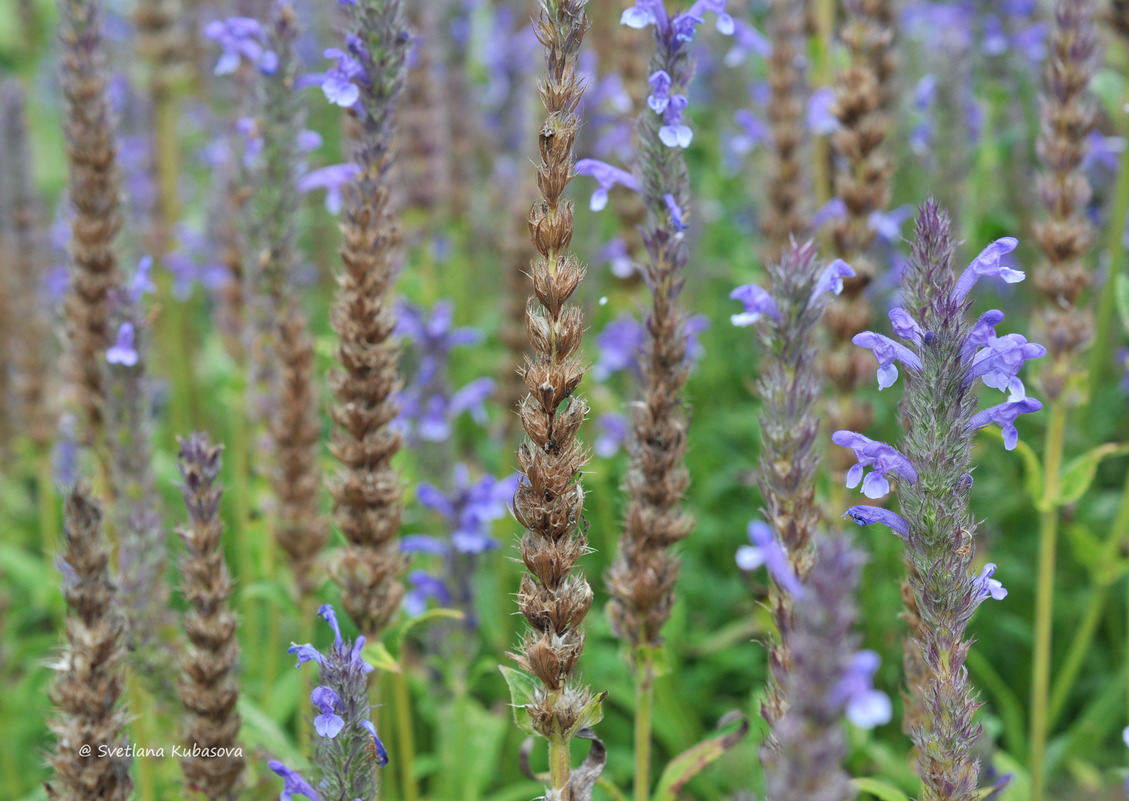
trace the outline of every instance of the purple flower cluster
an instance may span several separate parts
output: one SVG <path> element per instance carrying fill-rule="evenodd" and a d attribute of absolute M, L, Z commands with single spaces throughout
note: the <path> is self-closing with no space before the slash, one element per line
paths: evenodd
<path fill-rule="evenodd" d="M 637 377 L 642 374 L 641 356 L 648 340 L 646 329 L 637 318 L 624 314 L 606 325 L 595 339 L 600 354 L 592 370 L 592 376 L 596 381 L 604 382 L 617 372 L 626 371 Z M 686 356 L 690 363 L 700 359 L 703 353 L 698 336 L 709 327 L 709 320 L 703 315 L 693 315 L 686 322 L 684 330 L 686 337 Z"/>
<path fill-rule="evenodd" d="M 234 73 L 244 61 L 265 74 L 272 74 L 278 69 L 278 55 L 265 48 L 266 35 L 258 20 L 239 16 L 210 22 L 204 27 L 204 36 L 220 44 L 223 52 L 214 69 L 214 75 L 226 75 Z"/>

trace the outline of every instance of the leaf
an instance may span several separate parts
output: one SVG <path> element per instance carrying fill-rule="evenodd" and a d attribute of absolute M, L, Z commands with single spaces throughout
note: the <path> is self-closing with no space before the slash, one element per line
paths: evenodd
<path fill-rule="evenodd" d="M 274 719 L 248 699 L 245 693 L 238 699 L 238 710 L 242 719 L 240 738 L 249 751 L 258 747 L 274 755 L 293 768 L 305 762 L 305 758 Z"/>
<path fill-rule="evenodd" d="M 1095 477 L 1097 468 L 1101 461 L 1109 457 L 1129 453 L 1129 444 L 1109 443 L 1094 448 L 1070 461 L 1066 466 L 1062 474 L 1057 506 L 1075 502 L 1083 496 Z"/>
<path fill-rule="evenodd" d="M 1116 277 L 1115 284 L 1115 301 L 1117 309 L 1123 328 L 1129 333 L 1129 275 L 1121 274 Z"/>
<path fill-rule="evenodd" d="M 398 659 L 403 641 L 409 631 L 416 626 L 441 619 L 463 620 L 465 616 L 463 612 L 455 609 L 443 608 L 433 608 L 415 616 L 407 617 L 391 630 L 384 639 L 390 643 L 390 653 Z"/>
<path fill-rule="evenodd" d="M 391 653 L 382 641 L 367 642 L 361 653 L 362 659 L 368 662 L 377 670 L 393 673 L 402 673 L 402 668 L 399 662 Z"/>
<path fill-rule="evenodd" d="M 1043 468 L 1040 459 L 1029 445 L 1021 440 L 1017 442 L 1015 450 L 1020 456 L 1024 464 L 1024 486 L 1027 494 L 1033 501 L 1037 511 L 1043 512 L 1050 508 L 1043 502 Z M 993 433 L 1002 441 L 1002 434 L 991 429 L 984 429 Z"/>
<path fill-rule="evenodd" d="M 532 719 L 527 707 L 535 701 L 538 686 L 534 677 L 528 673 L 502 665 L 498 665 L 509 688 L 515 724 L 524 732 L 530 735 L 538 736 L 532 725 Z"/>
<path fill-rule="evenodd" d="M 244 585 L 240 597 L 241 601 L 256 600 L 266 601 L 267 605 L 281 610 L 288 615 L 297 616 L 299 611 L 293 599 L 288 592 L 278 581 L 258 580 Z"/>
<path fill-rule="evenodd" d="M 603 719 L 602 703 L 608 693 L 605 691 L 594 697 L 581 709 L 574 724 L 565 734 L 566 739 L 577 735 L 581 729 L 589 729 Z"/>
<path fill-rule="evenodd" d="M 1065 531 L 1075 559 L 1086 568 L 1092 581 L 1099 583 L 1099 577 L 1109 576 L 1109 563 L 1107 559 L 1105 545 L 1085 526 L 1078 524 L 1065 526 Z M 1100 583 L 1108 585 L 1109 581 L 1101 581 Z"/>
<path fill-rule="evenodd" d="M 732 711 L 723 716 L 716 727 L 720 729 L 736 721 L 741 721 L 736 731 L 706 740 L 690 748 L 670 761 L 664 770 L 652 797 L 652 801 L 674 801 L 676 795 L 690 779 L 720 757 L 734 745 L 747 735 L 749 728 L 749 721 L 740 711 Z"/>
<path fill-rule="evenodd" d="M 883 801 L 909 801 L 909 797 L 896 787 L 880 780 L 866 777 L 852 779 L 853 786 L 861 793 L 868 794 Z"/>

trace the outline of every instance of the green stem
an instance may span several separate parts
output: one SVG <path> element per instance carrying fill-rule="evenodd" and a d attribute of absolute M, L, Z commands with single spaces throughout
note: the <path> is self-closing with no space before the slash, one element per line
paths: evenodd
<path fill-rule="evenodd" d="M 566 801 L 571 801 L 570 796 L 569 785 L 571 768 L 570 763 L 570 757 L 569 740 L 562 735 L 557 734 L 549 738 L 548 746 L 549 750 L 550 788 L 558 794 L 560 798 Z"/>
<path fill-rule="evenodd" d="M 129 706 L 133 721 L 131 728 L 135 742 L 142 747 L 154 747 L 151 735 L 155 730 L 151 725 L 154 706 L 147 702 L 140 675 L 135 674 L 130 677 L 128 692 Z M 136 768 L 136 798 L 140 801 L 156 801 L 155 778 L 153 771 L 154 758 L 140 758 L 132 761 Z"/>
<path fill-rule="evenodd" d="M 1048 729 L 1053 728 L 1062 711 L 1078 673 L 1086 658 L 1095 632 L 1103 611 L 1108 594 L 1108 587 L 1098 586 L 1092 590 L 1087 608 L 1075 631 L 1066 660 L 1056 672 L 1056 676 L 1051 689 L 1047 722 Z"/>
<path fill-rule="evenodd" d="M 414 735 L 410 694 L 406 674 L 400 672 L 391 674 L 396 711 L 397 740 L 399 747 L 397 762 L 399 767 L 403 801 L 419 801 L 420 791 L 418 783 L 414 775 Z"/>
<path fill-rule="evenodd" d="M 1046 509 L 1041 516 L 1039 556 L 1036 591 L 1035 639 L 1034 643 L 1030 735 L 1030 765 L 1032 780 L 1032 801 L 1043 801 L 1045 788 L 1045 764 L 1048 729 L 1048 698 L 1049 694 L 1055 561 L 1059 514 L 1057 505 L 1066 420 L 1066 405 L 1059 401 L 1052 404 L 1044 449 L 1044 486 L 1043 499 Z"/>
<path fill-rule="evenodd" d="M 832 86 L 832 68 L 831 53 L 835 30 L 835 0 L 815 0 L 815 21 L 817 32 L 815 39 L 816 55 L 811 85 L 818 86 Z M 816 207 L 820 208 L 829 201 L 832 195 L 832 180 L 829 169 L 829 141 L 827 136 L 818 136 L 812 138 L 812 178 Z"/>
<path fill-rule="evenodd" d="M 652 653 L 649 649 L 643 648 L 638 651 L 636 670 L 636 702 L 634 736 L 635 740 L 635 762 L 634 795 L 635 801 L 648 801 L 650 794 L 650 780 L 653 712 L 654 702 L 654 674 Z"/>
<path fill-rule="evenodd" d="M 455 708 L 455 758 L 460 761 L 470 759 L 468 731 L 468 689 L 465 672 L 461 666 L 455 666 L 452 684 Z M 459 780 L 462 784 L 461 795 L 464 801 L 474 801 L 476 794 L 476 789 L 470 771 L 454 771 L 459 774 Z M 452 797 L 458 791 L 458 787 L 451 787 Z"/>

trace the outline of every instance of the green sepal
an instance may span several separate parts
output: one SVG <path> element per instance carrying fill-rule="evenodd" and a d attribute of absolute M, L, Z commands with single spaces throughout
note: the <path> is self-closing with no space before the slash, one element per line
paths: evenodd
<path fill-rule="evenodd" d="M 372 665 L 376 670 L 394 673 L 402 673 L 402 668 L 399 662 L 393 655 L 382 641 L 366 642 L 361 654 L 362 659 Z"/>
<path fill-rule="evenodd" d="M 1096 447 L 1070 461 L 1063 470 L 1058 497 L 1055 502 L 1060 506 L 1075 502 L 1083 496 L 1093 481 L 1099 463 L 1109 457 L 1129 453 L 1129 444 L 1107 443 Z"/>
<path fill-rule="evenodd" d="M 602 703 L 608 693 L 605 691 L 593 697 L 580 711 L 576 721 L 564 734 L 566 740 L 572 738 L 579 730 L 592 727 L 603 719 Z"/>
<path fill-rule="evenodd" d="M 510 690 L 511 704 L 515 723 L 524 733 L 535 736 L 540 736 L 533 728 L 532 719 L 527 707 L 535 702 L 538 685 L 536 679 L 531 675 L 522 671 L 502 665 L 498 665 L 500 670 Z"/>
<path fill-rule="evenodd" d="M 869 777 L 858 777 L 851 780 L 852 785 L 862 794 L 866 794 L 883 801 L 909 801 L 909 797 L 898 788 L 881 780 Z"/>
<path fill-rule="evenodd" d="M 652 797 L 652 801 L 674 801 L 678 793 L 690 779 L 716 760 L 743 738 L 749 731 L 749 722 L 745 715 L 737 711 L 732 711 L 721 718 L 716 728 L 721 729 L 739 720 L 739 726 L 735 731 L 708 739 L 690 748 L 671 760 L 664 769 Z"/>

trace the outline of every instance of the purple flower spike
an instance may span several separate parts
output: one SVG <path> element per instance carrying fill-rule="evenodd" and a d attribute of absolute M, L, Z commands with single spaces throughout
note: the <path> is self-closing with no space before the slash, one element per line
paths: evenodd
<path fill-rule="evenodd" d="M 744 327 L 754 324 L 765 314 L 775 321 L 779 322 L 781 318 L 775 302 L 769 293 L 759 286 L 751 284 L 738 287 L 729 294 L 730 299 L 737 300 L 743 303 L 745 307 L 745 312 L 731 316 L 731 321 L 734 326 Z"/>
<path fill-rule="evenodd" d="M 889 492 L 890 486 L 885 474 L 890 473 L 912 484 L 917 482 L 916 470 L 907 458 L 894 448 L 884 443 L 872 440 L 858 433 L 847 430 L 838 430 L 832 436 L 833 443 L 853 450 L 858 461 L 848 472 L 846 486 L 853 489 L 862 481 L 862 489 L 865 496 L 874 499 L 882 498 Z M 871 466 L 872 470 L 863 480 L 864 467 Z"/>
<path fill-rule="evenodd" d="M 323 604 L 318 611 L 318 616 L 327 622 L 333 631 L 335 636 L 335 645 L 341 645 L 342 638 L 338 622 L 333 607 L 329 604 Z"/>
<path fill-rule="evenodd" d="M 321 713 L 314 718 L 315 729 L 320 736 L 333 739 L 344 728 L 344 720 L 335 713 L 336 706 L 341 703 L 340 697 L 329 687 L 323 685 L 315 688 L 311 694 L 311 701 L 314 706 L 318 707 Z"/>
<path fill-rule="evenodd" d="M 902 338 L 920 344 L 924 333 L 920 325 L 914 320 L 912 316 L 900 306 L 889 311 L 888 315 L 895 334 Z"/>
<path fill-rule="evenodd" d="M 814 287 L 812 294 L 812 302 L 826 291 L 838 295 L 843 291 L 843 278 L 856 276 L 854 271 L 843 259 L 834 259 L 822 272 Z"/>
<path fill-rule="evenodd" d="M 879 365 L 877 373 L 879 390 L 892 386 L 897 381 L 898 371 L 894 361 L 900 361 L 909 368 L 916 371 L 921 369 L 922 365 L 916 354 L 906 347 L 883 335 L 868 330 L 855 335 L 852 339 L 853 344 L 873 351 Z"/>
<path fill-rule="evenodd" d="M 590 210 L 599 211 L 605 208 L 608 203 L 608 191 L 618 184 L 637 192 L 641 191 L 641 186 L 633 174 L 596 159 L 581 159 L 576 162 L 575 169 L 576 174 L 588 176 L 596 180 L 599 186 L 592 196 L 590 202 Z"/>
<path fill-rule="evenodd" d="M 977 597 L 981 600 L 989 598 L 996 600 L 1002 600 L 1008 595 L 1008 591 L 1003 586 L 1001 582 L 992 578 L 997 568 L 996 564 L 987 562 L 978 578 L 974 580 L 974 587 L 977 588 Z"/>
<path fill-rule="evenodd" d="M 1024 280 L 1025 276 L 1023 272 L 1009 268 L 1002 264 L 1002 257 L 1015 250 L 1019 241 L 1014 237 L 1003 237 L 988 245 L 971 263 L 961 276 L 952 290 L 951 299 L 955 302 L 963 301 L 978 279 L 985 276 L 998 277 L 1009 283 L 1015 283 Z"/>
<path fill-rule="evenodd" d="M 114 345 L 107 350 L 106 358 L 109 363 L 130 367 L 136 366 L 139 360 L 139 354 L 135 347 L 135 330 L 133 324 L 129 322 L 123 322 L 119 328 Z"/>
<path fill-rule="evenodd" d="M 738 548 L 736 561 L 740 569 L 747 571 L 755 570 L 763 565 L 777 584 L 796 599 L 803 594 L 803 588 L 791 567 L 788 558 L 768 525 L 760 521 L 753 521 L 748 524 L 747 534 L 752 544 Z"/>
<path fill-rule="evenodd" d="M 205 38 L 218 42 L 224 51 L 213 69 L 216 76 L 234 73 L 244 59 L 264 73 L 271 74 L 277 69 L 278 61 L 277 54 L 263 48 L 264 33 L 259 22 L 253 18 L 243 17 L 231 17 L 224 20 L 215 20 L 207 24 L 204 29 Z"/>
<path fill-rule="evenodd" d="M 1001 310 L 992 309 L 984 313 L 977 321 L 962 346 L 961 356 L 964 361 L 972 358 L 978 349 L 987 345 L 990 340 L 995 337 L 995 328 L 1004 318 L 1005 314 Z"/>
<path fill-rule="evenodd" d="M 1036 399 L 1028 397 L 1019 401 L 1006 403 L 991 407 L 978 413 L 971 418 L 967 425 L 968 429 L 974 431 L 981 429 L 992 423 L 1000 424 L 1003 434 L 1005 449 L 1010 451 L 1016 447 L 1018 440 L 1018 432 L 1015 426 L 1016 419 L 1021 414 L 1031 413 L 1041 410 L 1042 404 Z"/>
<path fill-rule="evenodd" d="M 325 657 L 315 648 L 309 644 L 298 644 L 292 643 L 287 652 L 297 657 L 297 662 L 296 667 L 306 662 L 313 661 L 320 665 L 325 663 Z"/>
<path fill-rule="evenodd" d="M 301 796 L 313 801 L 321 801 L 321 797 L 301 775 L 285 766 L 281 761 L 271 761 L 267 763 L 271 770 L 284 779 L 284 787 L 279 797 L 279 801 L 291 801 L 295 795 Z"/>
<path fill-rule="evenodd" d="M 657 114 L 662 114 L 668 106 L 670 99 L 669 91 L 672 84 L 670 76 L 666 71 L 660 69 L 653 73 L 647 81 L 652 88 L 652 92 L 647 99 L 648 106 Z"/>
<path fill-rule="evenodd" d="M 836 692 L 845 702 L 846 716 L 849 721 L 860 728 L 871 728 L 889 722 L 892 716 L 892 707 L 889 697 L 884 693 L 873 688 L 873 677 L 879 667 L 880 661 L 878 656 L 874 651 L 864 650 L 855 654 L 848 669 L 841 678 Z"/>
<path fill-rule="evenodd" d="M 361 721 L 360 725 L 368 731 L 373 738 L 373 753 L 378 766 L 383 767 L 388 764 L 389 758 L 386 750 L 376 730 L 374 725 L 370 720 Z"/>
<path fill-rule="evenodd" d="M 684 212 L 672 194 L 668 193 L 664 195 L 664 200 L 670 213 L 670 219 L 673 226 L 680 231 L 685 230 L 689 227 L 684 221 Z"/>
<path fill-rule="evenodd" d="M 1013 333 L 1001 338 L 990 336 L 985 346 L 975 355 L 964 382 L 965 386 L 977 378 L 981 379 L 986 386 L 1010 393 L 1009 402 L 1021 401 L 1026 397 L 1024 384 L 1017 376 L 1025 361 L 1046 356 L 1046 348 L 1036 343 L 1029 343 L 1023 335 Z"/>
<path fill-rule="evenodd" d="M 889 510 L 878 507 L 863 505 L 849 507 L 843 516 L 848 517 L 860 526 L 867 526 L 875 524 L 883 524 L 905 539 L 909 536 L 909 527 L 907 522 L 899 515 Z"/>

